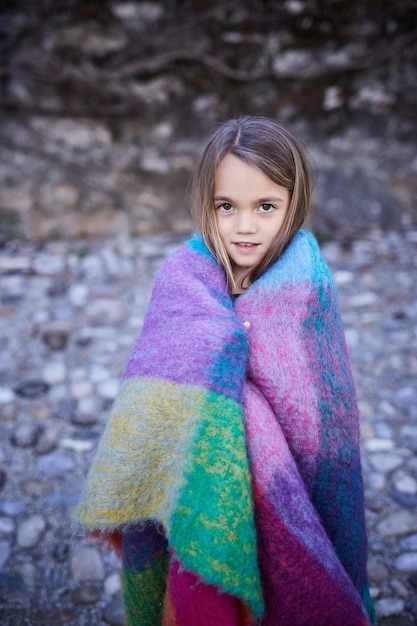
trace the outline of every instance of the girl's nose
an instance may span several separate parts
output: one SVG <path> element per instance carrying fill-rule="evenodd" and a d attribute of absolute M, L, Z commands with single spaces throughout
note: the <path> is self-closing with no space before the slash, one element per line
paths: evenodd
<path fill-rule="evenodd" d="M 252 211 L 239 211 L 237 221 L 237 232 L 242 233 L 252 233 L 256 232 L 256 217 Z"/>

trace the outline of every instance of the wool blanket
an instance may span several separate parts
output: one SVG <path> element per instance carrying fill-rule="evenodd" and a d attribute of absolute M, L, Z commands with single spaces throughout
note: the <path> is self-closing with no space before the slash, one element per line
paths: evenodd
<path fill-rule="evenodd" d="M 341 323 L 335 286 L 314 237 L 300 230 L 278 261 L 236 300 L 229 296 L 224 272 L 197 234 L 163 263 L 158 273 L 142 330 L 128 360 L 121 389 L 100 442 L 75 519 L 83 527 L 122 538 L 124 596 L 127 624 L 145 626 L 238 626 L 258 624 L 265 626 L 364 626 L 374 619 L 366 575 L 366 539 L 363 490 L 359 446 L 359 421 L 355 392 Z"/>

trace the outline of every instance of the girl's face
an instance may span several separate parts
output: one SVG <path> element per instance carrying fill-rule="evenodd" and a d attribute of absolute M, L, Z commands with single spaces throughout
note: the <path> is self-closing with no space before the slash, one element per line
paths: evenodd
<path fill-rule="evenodd" d="M 281 229 L 290 201 L 290 193 L 288 189 L 275 183 L 257 168 L 246 163 L 234 155 L 228 153 L 220 162 L 216 172 L 214 190 L 214 204 L 220 237 L 231 260 L 235 280 L 238 284 L 245 273 L 260 262 L 276 239 Z"/>

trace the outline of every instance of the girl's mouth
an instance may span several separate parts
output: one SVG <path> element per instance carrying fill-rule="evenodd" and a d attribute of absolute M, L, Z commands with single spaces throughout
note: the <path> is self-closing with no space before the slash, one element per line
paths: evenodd
<path fill-rule="evenodd" d="M 245 251 L 252 251 L 259 245 L 258 243 L 248 242 L 234 242 L 234 244 L 238 250 Z"/>

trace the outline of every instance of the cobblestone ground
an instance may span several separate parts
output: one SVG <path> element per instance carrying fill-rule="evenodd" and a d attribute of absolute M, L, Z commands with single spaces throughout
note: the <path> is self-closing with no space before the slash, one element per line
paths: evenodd
<path fill-rule="evenodd" d="M 109 408 L 117 392 L 124 361 L 141 325 L 155 270 L 162 258 L 178 244 L 168 236 L 149 238 L 119 238 L 112 241 L 58 241 L 45 244 L 15 243 L 0 251 L 0 623 L 9 626 L 68 624 L 102 626 L 123 624 L 118 560 L 75 534 L 70 520 Z M 333 241 L 322 246 L 339 288 L 346 333 L 357 385 L 362 418 L 363 465 L 365 478 L 370 549 L 369 573 L 379 621 L 382 626 L 403 626 L 417 622 L 417 232 L 372 233 L 348 246 Z"/>

